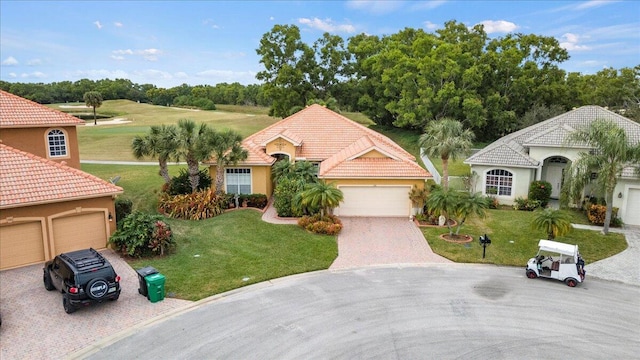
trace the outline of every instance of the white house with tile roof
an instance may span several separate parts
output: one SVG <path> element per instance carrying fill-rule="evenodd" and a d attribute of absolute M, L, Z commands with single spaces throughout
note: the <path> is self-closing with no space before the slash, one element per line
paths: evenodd
<path fill-rule="evenodd" d="M 628 139 L 632 144 L 640 144 L 640 124 L 622 116 L 597 106 L 584 106 L 518 131 L 501 138 L 466 159 L 464 163 L 469 164 L 475 179 L 472 190 L 486 195 L 494 194 L 501 203 L 510 205 L 519 197 L 527 198 L 530 182 L 537 180 L 548 181 L 552 186 L 552 198 L 559 198 L 565 167 L 580 156 L 588 148 L 578 145 L 567 145 L 566 139 L 568 134 L 578 129 L 584 128 L 597 118 L 611 121 L 626 131 Z M 634 171 L 638 164 L 630 164 L 621 174 L 616 187 L 613 206 L 619 208 L 618 216 L 627 224 L 640 225 L 640 179 Z"/>
<path fill-rule="evenodd" d="M 408 195 L 413 186 L 424 187 L 425 180 L 432 176 L 417 163 L 415 157 L 387 137 L 355 122 L 320 105 L 314 104 L 246 138 L 241 145 L 248 151 L 248 158 L 237 165 L 225 168 L 225 192 L 230 193 L 261 193 L 270 196 L 273 191 L 271 176 L 271 167 L 278 159 L 285 159 L 293 162 L 306 160 L 318 166 L 318 178 L 335 183 L 344 195 L 344 200 L 334 212 L 340 216 L 396 216 L 409 217 L 412 213 L 412 205 Z M 215 162 L 210 162 L 210 173 L 215 174 Z"/>
<path fill-rule="evenodd" d="M 123 189 L 80 170 L 76 126 L 85 123 L 74 117 L 0 90 L 0 270 L 8 269 L 37 263 L 48 260 L 62 252 L 92 247 L 99 249 L 105 248 L 110 235 L 116 228 L 114 199 Z"/>

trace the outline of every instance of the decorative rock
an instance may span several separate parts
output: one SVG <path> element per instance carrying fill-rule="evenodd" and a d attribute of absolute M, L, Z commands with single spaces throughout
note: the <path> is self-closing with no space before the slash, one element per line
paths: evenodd
<path fill-rule="evenodd" d="M 438 222 L 439 226 L 444 226 L 446 223 L 446 218 L 442 215 L 440 215 L 438 219 Z"/>

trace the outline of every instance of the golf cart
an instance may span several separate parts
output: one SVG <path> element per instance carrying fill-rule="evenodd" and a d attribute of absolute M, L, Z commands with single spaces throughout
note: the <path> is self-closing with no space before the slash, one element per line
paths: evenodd
<path fill-rule="evenodd" d="M 578 246 L 547 240 L 540 240 L 538 245 L 539 249 L 537 256 L 528 261 L 526 269 L 526 276 L 532 280 L 538 277 L 555 279 L 560 281 L 564 281 L 569 287 L 574 287 L 579 283 L 584 281 L 586 271 L 584 269 L 585 264 L 578 251 Z"/>

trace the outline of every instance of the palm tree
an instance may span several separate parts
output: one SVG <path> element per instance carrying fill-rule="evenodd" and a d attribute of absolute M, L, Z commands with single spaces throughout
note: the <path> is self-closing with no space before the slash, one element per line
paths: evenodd
<path fill-rule="evenodd" d="M 544 231 L 548 236 L 548 240 L 552 240 L 557 237 L 565 235 L 572 230 L 571 220 L 567 213 L 563 211 L 550 208 L 546 208 L 544 209 L 539 209 L 534 212 L 534 218 L 532 222 L 532 228 Z"/>
<path fill-rule="evenodd" d="M 166 184 L 172 180 L 169 175 L 167 163 L 170 158 L 174 156 L 177 150 L 176 137 L 176 126 L 163 124 L 159 126 L 152 126 L 148 134 L 142 136 L 136 135 L 132 143 L 132 148 L 134 156 L 138 159 L 148 156 L 152 158 L 157 157 L 160 169 L 159 173 L 164 179 Z"/>
<path fill-rule="evenodd" d="M 453 230 L 449 221 L 448 220 L 456 215 L 456 210 L 460 202 L 460 192 L 439 186 L 436 186 L 431 192 L 426 203 L 428 210 L 433 213 L 443 216 L 447 219 L 446 223 L 449 230 L 449 235 L 453 236 Z"/>
<path fill-rule="evenodd" d="M 294 164 L 293 171 L 296 177 L 300 178 L 306 183 L 312 183 L 317 181 L 317 168 L 311 162 L 307 161 L 299 161 Z"/>
<path fill-rule="evenodd" d="M 320 210 L 321 217 L 323 217 L 342 202 L 344 197 L 342 191 L 338 189 L 334 183 L 328 183 L 320 179 L 317 183 L 307 184 L 306 189 L 301 194 L 301 206 L 309 208 L 319 208 Z"/>
<path fill-rule="evenodd" d="M 242 136 L 236 132 L 229 130 L 220 132 L 212 132 L 208 144 L 207 148 L 211 152 L 206 156 L 212 155 L 216 161 L 216 177 L 215 181 L 217 194 L 222 194 L 224 191 L 224 175 L 225 167 L 231 165 L 235 165 L 239 162 L 245 160 L 249 154 L 242 146 Z"/>
<path fill-rule="evenodd" d="M 486 215 L 486 209 L 488 209 L 490 200 L 480 193 L 471 194 L 465 191 L 464 193 L 460 193 L 458 205 L 455 210 L 456 216 L 458 223 L 456 235 L 459 235 L 460 229 L 468 217 L 475 215 L 483 219 Z"/>
<path fill-rule="evenodd" d="M 454 160 L 468 152 L 473 144 L 472 142 L 475 137 L 474 133 L 468 129 L 464 129 L 461 122 L 447 118 L 436 121 L 431 121 L 425 128 L 425 133 L 419 137 L 418 144 L 427 156 L 438 157 L 442 160 L 443 170 L 443 181 L 442 186 L 448 189 L 448 163 L 449 159 Z"/>
<path fill-rule="evenodd" d="M 275 184 L 283 177 L 287 177 L 294 172 L 294 165 L 287 159 L 281 159 L 276 162 L 272 167 L 272 178 Z"/>
<path fill-rule="evenodd" d="M 208 159 L 211 153 L 211 149 L 209 146 L 209 140 L 211 137 L 212 130 L 209 129 L 206 124 L 202 123 L 198 126 L 193 120 L 187 119 L 180 119 L 178 123 L 176 141 L 177 149 L 175 153 L 176 161 L 185 160 L 187 164 L 187 170 L 189 174 L 190 183 L 193 193 L 197 190 L 199 183 L 199 162 Z"/>
<path fill-rule="evenodd" d="M 94 108 L 93 109 L 94 121 L 94 125 L 97 125 L 96 108 L 100 107 L 102 105 L 103 99 L 103 98 L 100 92 L 94 91 L 89 91 L 84 93 L 83 98 L 85 102 L 86 106 Z"/>
<path fill-rule="evenodd" d="M 585 186 L 591 182 L 591 173 L 595 169 L 597 176 L 594 182 L 595 190 L 605 195 L 606 210 L 603 233 L 608 234 L 612 215 L 614 190 L 617 184 L 618 177 L 626 166 L 631 162 L 638 160 L 640 144 L 631 145 L 624 130 L 611 121 L 598 119 L 594 121 L 587 127 L 571 133 L 566 140 L 569 144 L 583 143 L 589 147 L 590 151 L 580 153 L 580 157 L 570 166 L 568 180 L 563 188 L 563 193 L 574 196 L 582 192 Z"/>

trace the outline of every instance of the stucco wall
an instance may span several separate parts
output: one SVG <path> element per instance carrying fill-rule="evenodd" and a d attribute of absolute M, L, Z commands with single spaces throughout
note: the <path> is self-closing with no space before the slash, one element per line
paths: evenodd
<path fill-rule="evenodd" d="M 80 169 L 80 161 L 76 127 L 74 126 L 67 126 L 65 127 L 53 127 L 21 128 L 3 128 L 0 131 L 0 138 L 4 144 L 20 150 L 28 152 L 43 158 L 58 162 L 65 161 L 67 166 Z M 63 157 L 58 157 L 50 158 L 48 153 L 47 134 L 52 129 L 61 129 L 66 135 L 68 156 Z"/>
<path fill-rule="evenodd" d="M 566 158 L 570 160 L 570 161 L 574 161 L 579 158 L 579 153 L 584 149 L 575 149 L 563 147 L 531 147 L 529 150 L 529 156 L 534 159 L 541 161 L 553 156 L 561 156 Z"/>
<path fill-rule="evenodd" d="M 490 166 L 492 167 L 473 165 L 470 170 L 478 175 L 476 176 L 473 183 L 474 185 L 473 191 L 482 193 L 483 195 L 487 195 L 485 191 L 486 185 L 486 172 L 496 169 L 502 169 L 510 171 L 513 175 L 512 184 L 512 192 L 511 196 L 498 195 L 494 195 L 498 200 L 500 204 L 513 205 L 517 197 L 528 197 L 528 192 L 529 184 L 535 180 L 535 173 L 536 169 L 500 167 Z"/>
<path fill-rule="evenodd" d="M 281 154 L 288 154 L 290 161 L 295 161 L 296 150 L 295 146 L 289 142 L 281 138 L 278 138 L 266 144 L 265 150 L 268 155 Z"/>
<path fill-rule="evenodd" d="M 273 190 L 273 186 L 271 180 L 271 166 L 235 166 L 234 168 L 251 168 L 252 189 L 252 193 L 263 194 L 267 194 L 267 197 L 271 196 Z M 212 164 L 209 168 L 209 173 L 212 179 L 213 184 L 215 185 L 216 170 L 217 166 Z M 224 190 L 226 191 L 226 182 Z"/>

